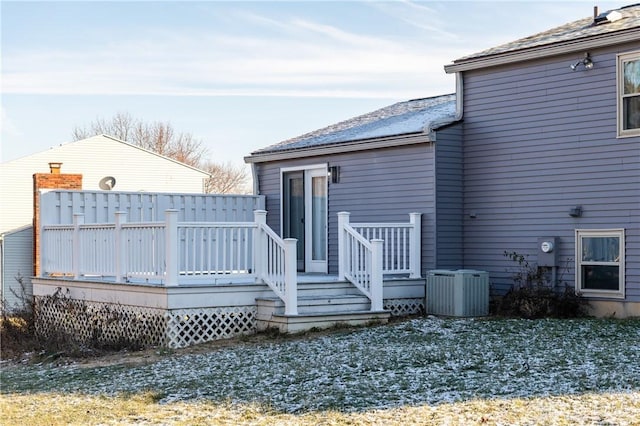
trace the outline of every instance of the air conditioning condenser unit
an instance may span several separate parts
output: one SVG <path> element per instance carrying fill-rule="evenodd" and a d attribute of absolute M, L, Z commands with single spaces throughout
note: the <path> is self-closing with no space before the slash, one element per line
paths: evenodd
<path fill-rule="evenodd" d="M 428 272 L 426 284 L 426 314 L 461 317 L 488 316 L 489 310 L 489 280 L 488 273 L 484 271 L 462 270 L 433 270 Z"/>

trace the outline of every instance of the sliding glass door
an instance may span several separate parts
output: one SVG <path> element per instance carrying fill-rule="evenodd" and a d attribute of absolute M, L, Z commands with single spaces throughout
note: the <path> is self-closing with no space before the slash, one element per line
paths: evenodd
<path fill-rule="evenodd" d="M 326 167 L 316 167 L 303 170 L 283 171 L 282 202 L 283 210 L 282 214 L 283 232 L 283 238 L 298 238 L 297 253 L 298 271 L 327 273 L 327 176 Z"/>

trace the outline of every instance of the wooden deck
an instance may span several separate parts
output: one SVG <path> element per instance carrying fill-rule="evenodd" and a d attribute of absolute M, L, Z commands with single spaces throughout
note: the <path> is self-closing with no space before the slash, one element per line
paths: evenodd
<path fill-rule="evenodd" d="M 57 278 L 34 278 L 35 303 L 41 305 L 42 321 L 58 322 L 69 306 L 64 303 L 49 303 L 52 299 L 73 301 L 75 308 L 81 305 L 84 317 L 78 317 L 74 324 L 68 325 L 81 335 L 95 335 L 95 330 L 84 329 L 104 320 L 106 311 L 115 319 L 111 324 L 105 339 L 118 339 L 126 334 L 138 336 L 139 341 L 151 346 L 183 347 L 202 342 L 257 332 L 269 328 L 276 328 L 282 332 L 298 332 L 314 328 L 325 328 L 340 324 L 357 325 L 385 322 L 392 316 L 402 316 L 424 312 L 425 279 L 396 278 L 384 280 L 384 310 L 372 311 L 370 300 L 359 292 L 350 282 L 339 280 L 337 276 L 317 275 L 299 275 L 298 292 L 299 312 L 295 315 L 285 314 L 283 301 L 265 283 L 245 282 L 218 284 L 193 283 L 169 287 L 151 283 L 118 283 L 94 280 L 76 280 Z"/>

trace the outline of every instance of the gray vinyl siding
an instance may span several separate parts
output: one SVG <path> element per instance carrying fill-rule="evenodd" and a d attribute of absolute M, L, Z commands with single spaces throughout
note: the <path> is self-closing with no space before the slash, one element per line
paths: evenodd
<path fill-rule="evenodd" d="M 463 248 L 463 171 L 462 148 L 462 127 L 459 123 L 437 131 L 435 172 L 436 178 L 436 243 L 435 247 L 436 253 L 436 268 L 441 269 L 461 269 L 464 265 Z"/>
<path fill-rule="evenodd" d="M 337 212 L 346 211 L 351 213 L 350 222 L 408 222 L 410 212 L 422 212 L 422 271 L 434 268 L 435 262 L 434 240 L 435 232 L 435 211 L 433 163 L 434 149 L 432 144 L 416 144 L 407 146 L 299 159 L 257 164 L 259 193 L 266 196 L 267 223 L 280 234 L 280 168 L 319 164 L 328 164 L 340 167 L 340 183 L 329 184 L 328 193 L 328 251 L 329 273 L 333 274 L 337 273 Z"/>
<path fill-rule="evenodd" d="M 33 227 L 26 227 L 3 235 L 1 251 L 3 260 L 1 271 L 1 281 L 2 297 L 4 305 L 9 311 L 23 306 L 24 298 L 30 298 L 32 294 L 32 289 L 31 278 L 33 275 Z M 22 278 L 22 287 L 18 280 L 18 276 Z"/>
<path fill-rule="evenodd" d="M 537 237 L 559 236 L 559 278 L 570 286 L 574 285 L 575 259 L 575 229 L 603 229 L 624 228 L 626 241 L 626 301 L 640 301 L 640 138 L 616 138 L 616 53 L 640 49 L 639 42 L 616 48 L 590 51 L 595 65 L 593 69 L 572 71 L 568 66 L 582 56 L 583 52 L 514 65 L 464 73 L 464 251 L 465 267 L 490 271 L 494 291 L 504 292 L 510 284 L 511 265 L 503 255 L 504 250 L 526 254 L 533 264 L 537 258 Z M 582 205 L 584 215 L 580 218 L 569 217 L 569 209 Z M 478 214 L 475 219 L 469 217 L 470 211 Z"/>

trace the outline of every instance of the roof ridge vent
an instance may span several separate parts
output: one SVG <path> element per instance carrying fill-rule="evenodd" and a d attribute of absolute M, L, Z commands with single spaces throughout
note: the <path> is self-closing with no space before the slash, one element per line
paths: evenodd
<path fill-rule="evenodd" d="M 597 14 L 597 6 L 594 9 L 594 18 L 593 25 L 599 25 L 614 22 L 622 18 L 622 14 L 616 10 L 611 10 L 601 13 Z"/>

